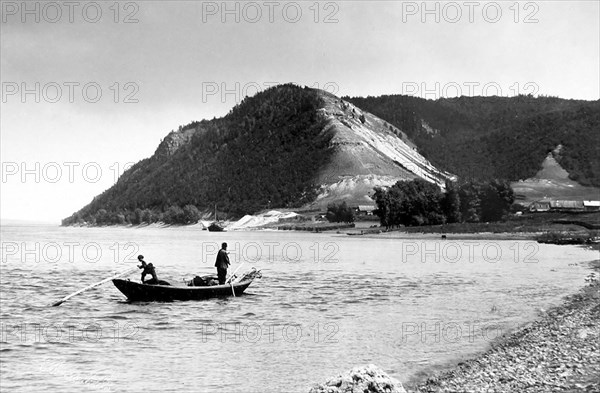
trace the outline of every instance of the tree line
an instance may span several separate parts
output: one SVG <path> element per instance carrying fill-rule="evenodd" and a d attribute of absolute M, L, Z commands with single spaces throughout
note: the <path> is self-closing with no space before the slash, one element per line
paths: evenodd
<path fill-rule="evenodd" d="M 421 179 L 417 179 L 410 181 L 400 181 L 388 188 L 376 187 L 374 197 L 377 207 L 374 213 L 380 218 L 381 225 L 387 228 L 401 226 L 437 225 L 448 223 L 473 222 L 489 222 L 502 220 L 508 213 L 511 205 L 514 201 L 514 193 L 508 182 L 496 180 L 485 182 L 470 181 L 459 184 L 447 181 L 444 192 L 436 185 Z"/>
<path fill-rule="evenodd" d="M 62 220 L 62 225 L 84 224 L 101 226 L 108 225 L 132 225 L 149 224 L 161 222 L 166 224 L 175 225 L 187 225 L 197 223 L 202 217 L 202 213 L 195 205 L 186 205 L 182 207 L 173 204 L 164 211 L 159 211 L 155 209 L 146 209 L 137 208 L 133 210 L 123 209 L 113 211 L 109 211 L 105 209 L 98 209 L 94 214 L 83 215 L 79 212 L 66 219 Z"/>

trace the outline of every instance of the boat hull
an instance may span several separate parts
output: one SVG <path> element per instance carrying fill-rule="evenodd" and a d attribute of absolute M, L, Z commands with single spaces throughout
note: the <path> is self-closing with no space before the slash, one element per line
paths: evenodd
<path fill-rule="evenodd" d="M 216 223 L 212 223 L 208 228 L 208 231 L 213 232 L 224 232 L 225 230 L 223 226 L 215 222 Z"/>
<path fill-rule="evenodd" d="M 184 301 L 191 300 L 203 300 L 218 297 L 239 296 L 245 291 L 252 281 L 245 281 L 232 284 L 197 287 L 186 287 L 162 285 L 149 285 L 121 279 L 112 279 L 113 283 L 130 301 L 173 301 L 180 300 Z"/>

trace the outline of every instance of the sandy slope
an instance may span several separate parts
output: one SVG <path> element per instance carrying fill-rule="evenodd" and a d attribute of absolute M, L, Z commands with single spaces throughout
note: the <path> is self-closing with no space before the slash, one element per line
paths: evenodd
<path fill-rule="evenodd" d="M 563 199 L 567 200 L 574 199 L 579 200 L 583 199 L 590 200 L 596 200 L 600 199 L 600 189 L 593 187 L 586 187 L 568 178 L 569 173 L 560 166 L 550 152 L 543 162 L 540 170 L 534 177 L 511 184 L 515 194 L 523 196 L 525 199 L 518 201 L 521 203 L 530 203 L 542 199 Z"/>
<path fill-rule="evenodd" d="M 411 180 L 418 177 L 443 186 L 446 179 L 454 176 L 436 168 L 417 151 L 415 146 L 402 131 L 391 126 L 381 119 L 329 93 L 321 92 L 325 104 L 321 111 L 327 122 L 324 132 L 335 132 L 332 141 L 334 152 L 332 160 L 318 175 L 317 182 L 322 185 L 320 194 L 313 206 L 323 207 L 332 201 L 343 200 L 350 204 L 373 204 L 368 195 L 373 193 L 373 188 L 377 186 L 388 186 L 399 180 Z M 364 122 L 360 119 L 363 115 Z"/>
<path fill-rule="evenodd" d="M 270 211 L 262 214 L 254 215 L 246 215 L 239 220 L 227 226 L 227 231 L 235 230 L 239 230 L 258 229 L 272 223 L 275 223 L 282 219 L 292 218 L 298 215 L 293 212 L 288 212 Z"/>

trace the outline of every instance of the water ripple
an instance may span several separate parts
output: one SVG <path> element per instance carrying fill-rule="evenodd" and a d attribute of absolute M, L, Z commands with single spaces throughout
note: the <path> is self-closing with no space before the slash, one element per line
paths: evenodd
<path fill-rule="evenodd" d="M 305 391 L 310 384 L 362 363 L 377 363 L 403 380 L 456 358 L 485 348 L 490 342 L 480 337 L 465 337 L 457 342 L 424 342 L 418 333 L 403 337 L 403 326 L 435 332 L 435 326 L 464 326 L 463 333 L 477 320 L 498 332 L 535 315 L 537 309 L 559 301 L 561 296 L 574 290 L 588 273 L 586 267 L 575 262 L 592 259 L 585 251 L 570 247 L 568 256 L 557 255 L 556 249 L 540 244 L 536 264 L 516 264 L 511 259 L 492 264 L 478 259 L 472 262 L 448 264 L 415 261 L 398 262 L 401 243 L 375 239 L 359 240 L 320 234 L 245 233 L 213 234 L 187 230 L 91 228 L 49 228 L 31 233 L 2 230 L 3 241 L 60 241 L 97 242 L 105 250 L 127 241 L 140 245 L 158 269 L 159 277 L 180 277 L 180 273 L 212 269 L 212 262 L 200 261 L 203 242 L 238 241 L 238 251 L 245 242 L 296 242 L 308 256 L 322 242 L 334 242 L 338 251 L 336 264 L 268 262 L 262 266 L 264 277 L 251 285 L 244 296 L 195 302 L 130 302 L 110 283 L 77 296 L 57 308 L 48 305 L 85 286 L 105 278 L 117 269 L 110 251 L 98 264 L 1 264 L 0 287 L 2 338 L 3 390 L 21 392 L 36 390 L 31 383 L 43 383 L 45 390 L 71 392 L 109 388 L 113 391 L 137 392 L 146 389 L 149 377 L 161 391 L 210 391 L 278 393 L 285 390 Z M 513 255 L 514 242 L 499 242 L 509 257 Z M 82 380 L 96 381 L 88 386 Z"/>

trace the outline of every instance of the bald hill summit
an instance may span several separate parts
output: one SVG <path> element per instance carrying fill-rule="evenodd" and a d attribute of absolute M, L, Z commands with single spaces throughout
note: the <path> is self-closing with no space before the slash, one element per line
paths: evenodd
<path fill-rule="evenodd" d="M 371 204 L 375 187 L 392 185 L 399 180 L 421 179 L 440 186 L 463 179 L 517 181 L 535 175 L 549 152 L 561 145 L 560 164 L 569 172 L 572 179 L 586 185 L 600 186 L 600 146 L 597 142 L 600 129 L 600 103 L 524 96 L 510 98 L 490 97 L 464 97 L 453 99 L 426 100 L 407 96 L 340 98 L 321 90 L 287 84 L 271 88 L 245 99 L 222 118 L 192 122 L 168 134 L 161 142 L 152 156 L 136 163 L 119 178 L 116 184 L 93 199 L 91 203 L 63 221 L 63 225 L 102 225 L 166 221 L 191 223 L 217 206 L 220 218 L 233 218 L 267 209 L 284 208 L 324 210 L 329 203 L 343 201 L 352 206 Z"/>

